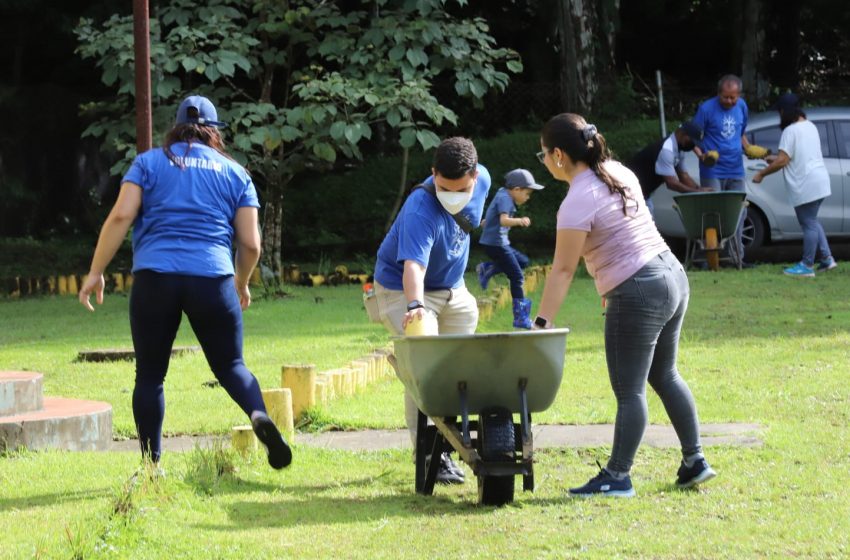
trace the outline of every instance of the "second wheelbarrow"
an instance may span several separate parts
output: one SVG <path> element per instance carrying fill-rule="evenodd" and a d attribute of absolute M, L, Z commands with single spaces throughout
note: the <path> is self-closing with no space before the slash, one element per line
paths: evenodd
<path fill-rule="evenodd" d="M 673 197 L 675 201 L 674 206 L 683 224 L 686 234 L 686 247 L 685 268 L 689 267 L 696 260 L 695 255 L 698 249 L 703 250 L 708 268 L 717 271 L 721 259 L 720 253 L 725 247 L 727 240 L 734 236 L 746 210 L 746 193 L 742 191 L 724 191 L 722 192 L 701 192 L 681 194 Z M 738 254 L 738 246 L 733 241 L 730 251 L 731 259 L 740 270 L 743 256 Z"/>
<path fill-rule="evenodd" d="M 562 379 L 568 328 L 484 334 L 399 337 L 393 339 L 395 350 L 393 364 L 399 377 L 419 408 L 416 448 L 415 491 L 428 495 L 433 493 L 441 453 L 454 448 L 477 476 L 479 503 L 501 506 L 514 500 L 515 476 L 523 476 L 523 490 L 533 491 L 534 485 L 531 413 L 546 410 L 554 401 Z M 514 422 L 514 414 L 519 415 L 519 423 Z"/>

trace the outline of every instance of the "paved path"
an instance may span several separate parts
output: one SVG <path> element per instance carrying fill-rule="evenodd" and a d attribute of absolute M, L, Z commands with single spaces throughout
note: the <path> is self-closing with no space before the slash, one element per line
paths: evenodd
<path fill-rule="evenodd" d="M 314 434 L 298 434 L 295 441 L 297 445 L 352 451 L 370 451 L 397 448 L 412 448 L 411 442 L 406 430 L 365 430 L 344 432 L 340 431 Z M 610 445 L 613 439 L 613 425 L 533 425 L 534 448 L 559 447 L 590 447 Z M 757 424 L 732 424 L 702 424 L 701 429 L 703 445 L 732 445 L 746 447 L 762 446 L 762 427 Z M 643 444 L 655 447 L 679 447 L 678 440 L 671 426 L 650 425 L 644 435 Z M 214 440 L 215 436 L 181 436 L 163 439 L 163 449 L 170 451 L 185 451 L 193 449 L 196 444 L 207 448 Z M 113 442 L 111 451 L 135 451 L 139 448 L 137 439 Z"/>

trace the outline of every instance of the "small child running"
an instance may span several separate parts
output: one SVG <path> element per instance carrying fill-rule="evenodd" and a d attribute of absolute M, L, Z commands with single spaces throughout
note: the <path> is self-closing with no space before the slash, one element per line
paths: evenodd
<path fill-rule="evenodd" d="M 508 232 L 511 227 L 528 227 L 532 223 L 528 217 L 514 217 L 518 206 L 527 202 L 534 190 L 543 190 L 543 186 L 536 183 L 531 173 L 524 169 L 516 169 L 505 174 L 505 186 L 499 189 L 486 211 L 483 231 L 479 242 L 492 262 L 481 262 L 476 268 L 479 284 L 485 290 L 489 281 L 496 274 L 503 273 L 508 277 L 513 301 L 513 326 L 517 328 L 530 329 L 532 325 L 530 317 L 531 300 L 525 297 L 523 288 L 524 280 L 523 269 L 529 265 L 528 257 L 510 246 Z"/>

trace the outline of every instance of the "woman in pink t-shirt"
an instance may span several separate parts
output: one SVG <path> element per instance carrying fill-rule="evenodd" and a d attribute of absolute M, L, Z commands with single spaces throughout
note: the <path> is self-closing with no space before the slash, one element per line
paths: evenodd
<path fill-rule="evenodd" d="M 679 335 L 688 303 L 689 289 L 686 274 L 659 234 L 648 211 L 636 176 L 619 162 L 613 160 L 602 135 L 580 115 L 564 113 L 549 119 L 541 134 L 541 151 L 537 156 L 554 177 L 569 184 L 569 190 L 558 211 L 556 245 L 551 274 L 547 278 L 538 314 L 534 322 L 535 328 L 551 328 L 572 281 L 580 259 L 584 257 L 587 270 L 594 279 L 598 293 L 607 301 L 605 328 L 605 346 L 609 377 L 618 404 L 612 453 L 606 467 L 586 484 L 568 491 L 573 496 L 602 495 L 628 497 L 636 495 L 629 474 L 647 423 L 646 385 L 648 381 L 661 399 L 680 440 L 683 457 L 677 476 L 677 485 L 687 488 L 705 482 L 716 475 L 702 454 L 697 413 L 692 394 L 676 368 Z"/>

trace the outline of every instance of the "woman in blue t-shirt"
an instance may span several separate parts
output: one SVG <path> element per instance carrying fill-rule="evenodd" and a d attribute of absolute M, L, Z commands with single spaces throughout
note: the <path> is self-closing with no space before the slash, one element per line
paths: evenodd
<path fill-rule="evenodd" d="M 89 297 L 95 292 L 98 305 L 103 303 L 104 271 L 133 225 L 133 284 L 130 299 L 130 324 L 136 358 L 136 375 L 132 406 L 143 455 L 158 463 L 161 453 L 161 434 L 165 408 L 163 386 L 173 344 L 182 316 L 185 312 L 216 378 L 249 418 L 260 441 L 267 447 L 269 464 L 277 470 L 291 464 L 291 450 L 268 415 L 258 382 L 245 365 L 242 353 L 242 311 L 252 303 L 248 283 L 260 254 L 257 193 L 248 172 L 227 154 L 218 127 L 222 126 L 213 103 L 201 96 L 186 97 L 178 108 L 175 126 L 167 133 L 163 147 L 139 154 L 122 181 L 119 196 L 102 228 L 87 277 L 78 296 L 81 303 L 93 312 Z M 235 238 L 236 251 L 235 268 L 231 252 Z"/>

